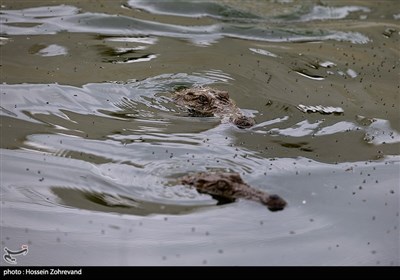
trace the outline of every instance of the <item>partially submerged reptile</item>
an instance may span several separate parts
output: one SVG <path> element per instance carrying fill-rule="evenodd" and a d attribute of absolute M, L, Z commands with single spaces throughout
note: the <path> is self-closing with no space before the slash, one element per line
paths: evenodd
<path fill-rule="evenodd" d="M 182 177 L 179 181 L 184 185 L 188 185 L 196 188 L 198 192 L 209 194 L 221 204 L 231 202 L 241 198 L 259 202 L 267 206 L 269 210 L 274 211 L 283 210 L 287 203 L 282 198 L 277 195 L 271 195 L 265 192 L 251 187 L 243 181 L 238 173 L 218 172 L 210 172 L 206 173 L 196 173 Z M 256 123 L 253 118 L 244 115 L 229 96 L 228 92 L 214 89 L 209 87 L 194 87 L 176 91 L 173 95 L 173 99 L 178 105 L 185 106 L 188 110 L 191 116 L 200 117 L 220 117 L 224 123 L 225 120 L 233 123 L 240 128 L 247 128 L 252 126 Z"/>
<path fill-rule="evenodd" d="M 270 211 L 276 211 L 283 210 L 287 203 L 280 196 L 272 194 L 253 188 L 244 182 L 238 173 L 218 172 L 211 172 L 205 173 L 197 173 L 180 178 L 180 182 L 184 185 L 188 185 L 196 188 L 199 193 L 203 193 L 211 195 L 215 199 L 219 201 L 219 204 L 229 203 L 241 198 L 259 202 L 267 206 Z"/>
<path fill-rule="evenodd" d="M 194 87 L 176 91 L 173 95 L 174 101 L 179 105 L 187 107 L 191 116 L 200 117 L 211 117 L 213 116 L 222 118 L 223 121 L 230 121 L 240 128 L 247 128 L 252 126 L 256 123 L 253 118 L 244 115 L 241 110 L 237 107 L 235 103 L 229 96 L 228 92 L 214 89 L 209 87 Z"/>

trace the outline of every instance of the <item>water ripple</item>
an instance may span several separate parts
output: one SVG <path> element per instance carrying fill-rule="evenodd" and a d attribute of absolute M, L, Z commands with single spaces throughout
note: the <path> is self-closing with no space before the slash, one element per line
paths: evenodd
<path fill-rule="evenodd" d="M 162 36 L 187 39 L 198 45 L 209 45 L 224 37 L 273 42 L 296 42 L 329 40 L 348 41 L 361 44 L 367 43 L 370 40 L 365 35 L 355 32 L 350 32 L 327 30 L 321 30 L 317 31 L 308 29 L 301 29 L 289 28 L 285 29 L 281 27 L 273 28 L 261 28 L 256 24 L 241 24 L 217 23 L 209 25 L 191 26 L 176 25 L 138 19 L 132 17 L 86 12 L 77 14 L 78 9 L 69 6 L 61 5 L 59 6 L 35 8 L 34 12 L 22 10 L 3 10 L 2 13 L 1 29 L 3 34 L 12 35 L 24 35 L 55 34 L 62 31 L 100 34 L 107 35 L 142 36 L 140 35 Z M 58 11 L 48 18 L 40 16 L 42 12 L 49 12 L 49 10 L 53 10 Z M 27 22 L 36 24 L 33 26 L 21 26 L 21 23 Z"/>

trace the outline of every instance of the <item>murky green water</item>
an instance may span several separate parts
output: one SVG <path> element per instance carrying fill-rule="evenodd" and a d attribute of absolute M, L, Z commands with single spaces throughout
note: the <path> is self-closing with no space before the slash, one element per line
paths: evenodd
<path fill-rule="evenodd" d="M 399 73 L 400 3 L 396 1 L 140 1 L 64 1 L 62 5 L 52 1 L 2 1 L 0 50 L 1 54 L 1 246 L 16 251 L 23 245 L 29 245 L 29 254 L 17 256 L 18 265 L 399 265 L 399 216 L 400 154 Z M 272 213 L 257 203 L 241 201 L 219 207 L 211 197 L 175 183 L 175 178 L 188 173 L 209 170 L 238 171 L 249 185 L 278 194 L 290 203 L 284 211 Z M 170 95 L 176 86 L 206 85 L 227 91 L 245 113 L 255 117 L 257 125 L 249 129 L 241 130 L 216 118 L 192 118 L 181 108 L 173 104 Z"/>

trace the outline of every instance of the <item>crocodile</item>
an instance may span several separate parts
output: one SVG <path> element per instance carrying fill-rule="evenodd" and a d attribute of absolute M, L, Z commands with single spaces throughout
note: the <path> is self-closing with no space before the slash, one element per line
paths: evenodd
<path fill-rule="evenodd" d="M 179 179 L 181 184 L 193 187 L 200 193 L 204 193 L 210 195 L 220 203 L 217 204 L 223 204 L 233 202 L 237 199 L 245 199 L 255 201 L 267 206 L 270 211 L 279 211 L 284 209 L 287 204 L 286 201 L 279 196 L 274 194 L 269 194 L 266 192 L 252 187 L 244 182 L 238 173 L 232 172 L 201 172 L 184 176 Z"/>
<path fill-rule="evenodd" d="M 173 100 L 179 105 L 184 106 L 188 109 L 190 116 L 197 117 L 220 117 L 224 123 L 228 121 L 234 124 L 239 128 L 248 128 L 256 124 L 253 118 L 245 116 L 230 97 L 228 92 L 211 88 L 212 87 L 193 87 L 180 90 L 173 93 Z"/>

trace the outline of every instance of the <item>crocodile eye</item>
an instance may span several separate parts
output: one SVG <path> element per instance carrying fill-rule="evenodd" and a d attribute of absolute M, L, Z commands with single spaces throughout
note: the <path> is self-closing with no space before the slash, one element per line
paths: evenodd
<path fill-rule="evenodd" d="M 189 101 L 193 100 L 193 99 L 195 95 L 193 92 L 190 91 L 186 93 L 183 97 L 185 100 Z"/>
<path fill-rule="evenodd" d="M 199 101 L 203 104 L 204 104 L 208 102 L 208 98 L 206 96 L 202 95 L 199 96 Z"/>
<path fill-rule="evenodd" d="M 225 189 L 229 188 L 229 184 L 224 180 L 218 180 L 217 183 L 217 185 L 219 189 Z"/>

